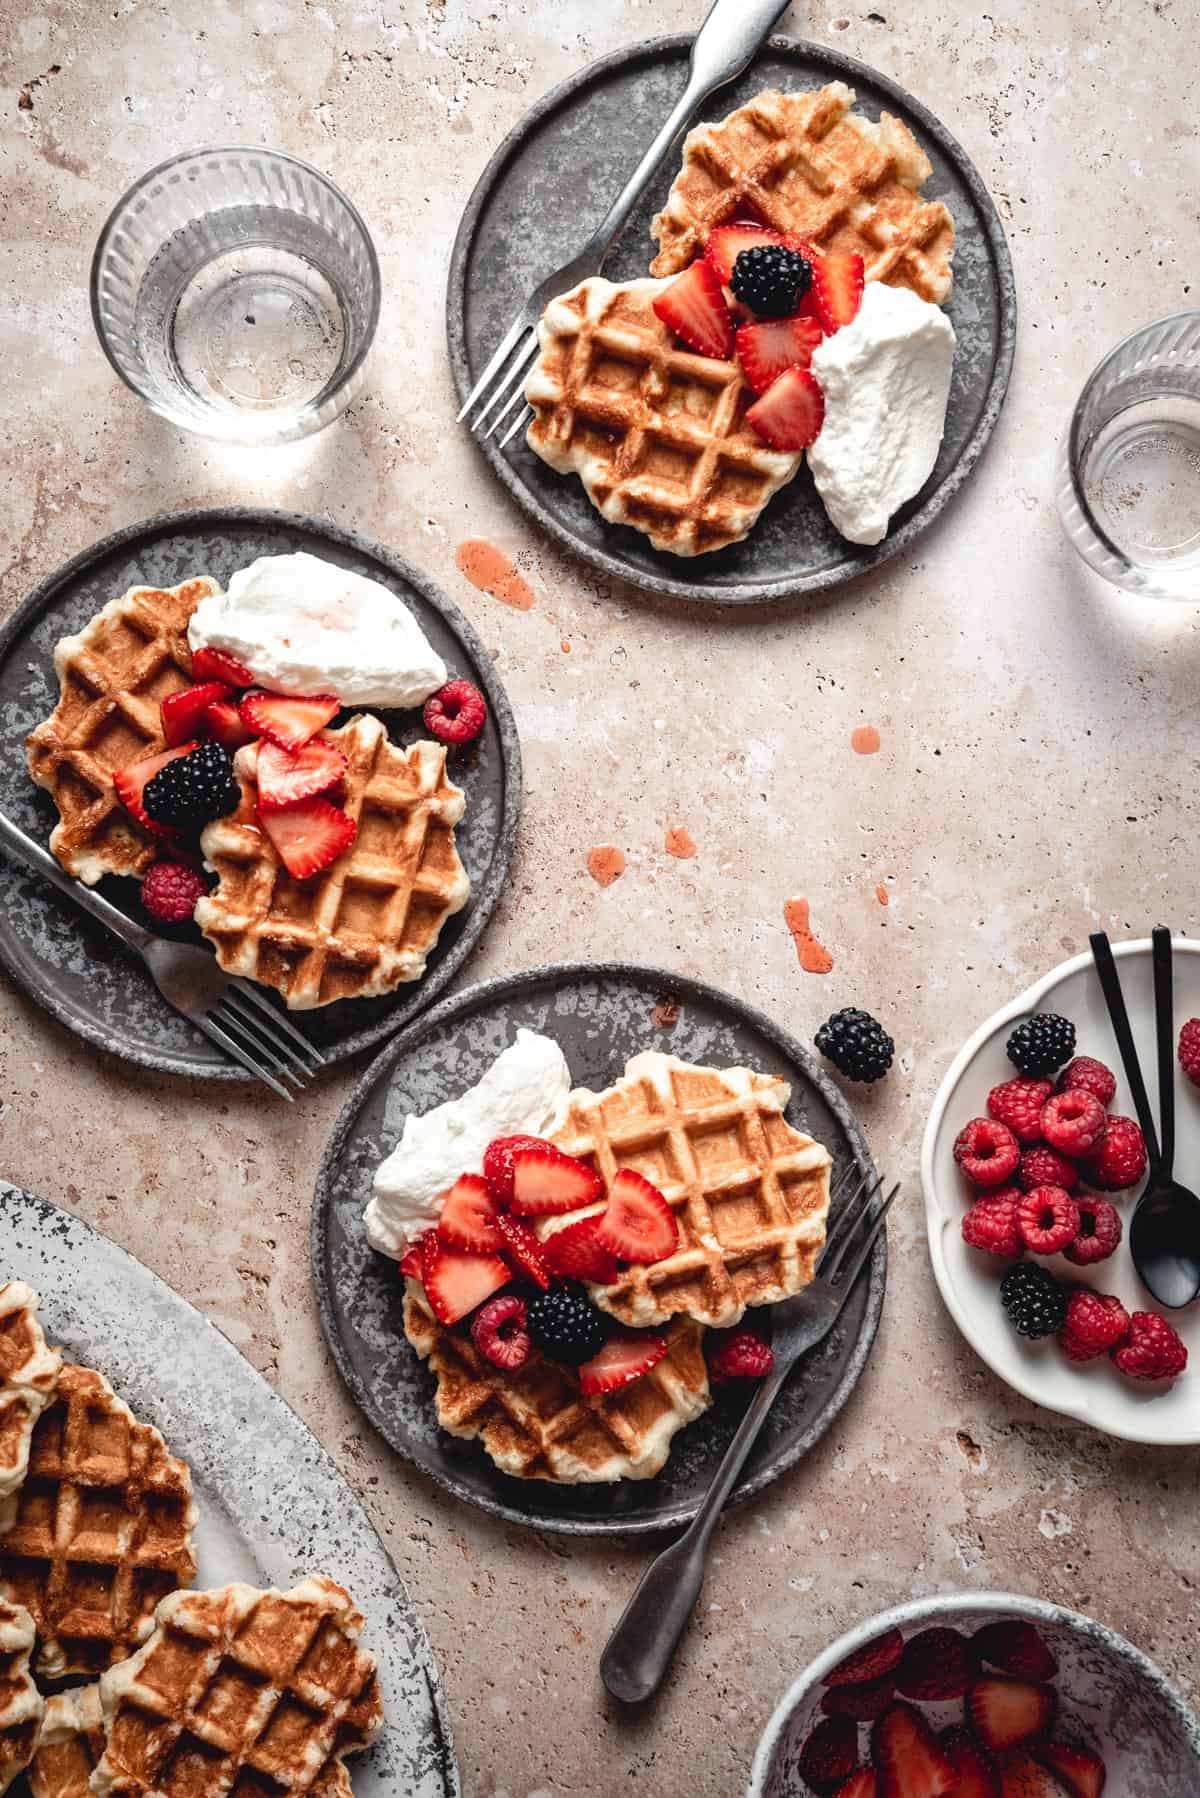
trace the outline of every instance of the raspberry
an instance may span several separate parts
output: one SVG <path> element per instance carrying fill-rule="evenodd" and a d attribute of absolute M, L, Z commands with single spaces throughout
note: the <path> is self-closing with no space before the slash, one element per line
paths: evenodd
<path fill-rule="evenodd" d="M 1200 1086 L 1200 1017 L 1186 1020 L 1180 1031 L 1178 1042 L 1178 1057 L 1182 1071 L 1193 1085 Z"/>
<path fill-rule="evenodd" d="M 1144 1138 L 1138 1124 L 1130 1118 L 1117 1116 L 1109 1118 L 1104 1136 L 1098 1148 L 1085 1162 L 1084 1173 L 1090 1184 L 1104 1191 L 1120 1191 L 1132 1186 L 1140 1179 L 1146 1168 L 1147 1156 Z"/>
<path fill-rule="evenodd" d="M 1074 1265 L 1086 1266 L 1104 1260 L 1112 1254 L 1120 1243 L 1123 1231 L 1122 1221 L 1114 1206 L 1108 1201 L 1089 1194 L 1076 1196 L 1076 1204 L 1080 1219 L 1080 1226 L 1076 1238 L 1063 1252 Z"/>
<path fill-rule="evenodd" d="M 1135 1311 L 1131 1316 L 1128 1340 L 1113 1352 L 1112 1358 L 1120 1371 L 1130 1377 L 1141 1380 L 1171 1379 L 1182 1372 L 1187 1365 L 1188 1351 L 1172 1326 L 1159 1314 Z"/>
<path fill-rule="evenodd" d="M 962 1237 L 968 1245 L 1010 1260 L 1019 1259 L 1025 1247 L 1018 1226 L 1017 1215 L 1021 1194 L 1015 1189 L 1005 1189 L 1001 1192 L 977 1199 L 962 1218 Z"/>
<path fill-rule="evenodd" d="M 1038 1255 L 1048 1255 L 1060 1252 L 1074 1241 L 1079 1232 L 1080 1214 L 1075 1200 L 1061 1188 L 1039 1187 L 1023 1196 L 1017 1208 L 1017 1223 L 1022 1240 L 1031 1252 Z"/>
<path fill-rule="evenodd" d="M 461 678 L 448 683 L 426 700 L 423 712 L 424 727 L 443 743 L 459 745 L 473 741 L 482 731 L 486 722 L 487 710 L 483 695 L 472 683 Z"/>
<path fill-rule="evenodd" d="M 503 1294 L 492 1299 L 482 1307 L 470 1325 L 474 1346 L 485 1360 L 504 1371 L 515 1371 L 525 1364 L 531 1352 L 531 1340 L 527 1326 L 527 1310 L 524 1301 L 514 1294 Z"/>
<path fill-rule="evenodd" d="M 141 892 L 142 904 L 154 919 L 167 924 L 177 924 L 191 919 L 197 901 L 207 890 L 201 877 L 191 868 L 183 864 L 163 861 L 152 864 L 143 882 Z"/>
<path fill-rule="evenodd" d="M 1020 1150 L 1016 1137 L 1007 1125 L 989 1118 L 976 1118 L 965 1125 L 956 1138 L 953 1151 L 955 1160 L 969 1179 L 979 1186 L 991 1187 L 1003 1185 L 1015 1172 L 1020 1156 Z"/>
<path fill-rule="evenodd" d="M 1041 1116 L 1042 1134 L 1047 1144 L 1076 1159 L 1085 1158 L 1097 1150 L 1105 1134 L 1106 1119 L 1103 1107 L 1095 1096 L 1087 1090 L 1076 1089 L 1052 1096 L 1044 1105 Z"/>
<path fill-rule="evenodd" d="M 1041 1110 L 1054 1091 L 1051 1080 L 1016 1078 L 997 1086 L 987 1096 L 987 1111 L 992 1118 L 1008 1126 L 1021 1144 L 1035 1144 L 1042 1141 Z"/>
<path fill-rule="evenodd" d="M 1044 1185 L 1055 1186 L 1065 1191 L 1073 1191 L 1079 1180 L 1079 1170 L 1075 1163 L 1056 1150 L 1043 1144 L 1024 1151 L 1021 1155 L 1017 1173 L 1017 1182 L 1021 1189 L 1027 1192 Z"/>
<path fill-rule="evenodd" d="M 1078 1055 L 1058 1075 L 1057 1088 L 1060 1092 L 1072 1090 L 1086 1090 L 1096 1097 L 1103 1107 L 1107 1107 L 1113 1100 L 1116 1090 L 1116 1078 L 1110 1069 L 1102 1062 L 1092 1057 Z"/>
<path fill-rule="evenodd" d="M 1080 1362 L 1091 1360 L 1114 1349 L 1126 1339 L 1130 1326 L 1130 1318 L 1120 1300 L 1112 1295 L 1099 1294 L 1087 1288 L 1080 1288 L 1069 1296 L 1065 1320 L 1058 1337 L 1063 1352 L 1070 1360 Z"/>
<path fill-rule="evenodd" d="M 754 1329 L 742 1328 L 722 1336 L 709 1356 L 710 1373 L 719 1381 L 740 1378 L 760 1379 L 771 1372 L 775 1362 L 773 1350 Z"/>

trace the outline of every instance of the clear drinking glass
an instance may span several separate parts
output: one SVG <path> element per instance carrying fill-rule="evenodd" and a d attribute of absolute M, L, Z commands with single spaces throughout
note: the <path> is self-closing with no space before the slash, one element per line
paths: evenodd
<path fill-rule="evenodd" d="M 1072 543 L 1089 566 L 1112 583 L 1143 596 L 1200 600 L 1200 311 L 1188 311 L 1144 327 L 1116 346 L 1093 371 L 1078 401 L 1060 453 L 1056 486 L 1060 514 Z"/>
<path fill-rule="evenodd" d="M 308 434 L 335 419 L 358 390 L 379 314 L 379 264 L 364 221 L 346 197 L 320 172 L 287 154 L 251 148 L 219 147 L 180 154 L 150 171 L 120 200 L 104 227 L 92 262 L 91 304 L 99 340 L 117 373 L 152 409 L 190 431 L 236 443 L 276 444 Z"/>

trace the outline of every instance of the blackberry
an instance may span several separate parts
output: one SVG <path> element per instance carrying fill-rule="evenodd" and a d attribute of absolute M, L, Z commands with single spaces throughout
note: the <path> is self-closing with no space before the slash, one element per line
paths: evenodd
<path fill-rule="evenodd" d="M 760 245 L 741 252 L 735 260 L 730 282 L 733 295 L 761 317 L 786 317 L 795 313 L 812 283 L 812 267 L 808 260 L 797 251 L 781 245 Z"/>
<path fill-rule="evenodd" d="M 894 1040 L 867 1011 L 855 1008 L 845 1008 L 833 1014 L 817 1031 L 814 1041 L 818 1051 L 832 1062 L 846 1078 L 859 1082 L 871 1083 L 878 1080 L 886 1074 L 892 1062 L 894 1051 Z"/>
<path fill-rule="evenodd" d="M 240 804 L 241 792 L 227 752 L 217 743 L 208 741 L 191 752 L 168 763 L 148 781 L 142 795 L 142 803 L 148 816 L 159 824 L 184 829 L 197 829 L 212 819 L 230 813 Z"/>
<path fill-rule="evenodd" d="M 588 1299 L 582 1286 L 576 1283 L 554 1285 L 548 1292 L 537 1294 L 527 1301 L 527 1321 L 529 1333 L 536 1345 L 550 1358 L 573 1365 L 579 1365 L 591 1359 L 603 1347 L 609 1332 L 606 1319 Z"/>
<path fill-rule="evenodd" d="M 1075 1027 L 1068 1019 L 1052 1013 L 1037 1013 L 1019 1025 L 1009 1036 L 1006 1046 L 1007 1058 L 1027 1077 L 1041 1078 L 1050 1075 L 1073 1056 L 1076 1039 Z"/>
<path fill-rule="evenodd" d="M 1001 1301 L 1010 1322 L 1020 1335 L 1033 1339 L 1039 1339 L 1055 1333 L 1064 1324 L 1067 1308 L 1067 1294 L 1065 1288 L 1044 1268 L 1032 1262 L 1021 1262 L 1009 1269 L 1003 1277 L 1000 1287 Z"/>

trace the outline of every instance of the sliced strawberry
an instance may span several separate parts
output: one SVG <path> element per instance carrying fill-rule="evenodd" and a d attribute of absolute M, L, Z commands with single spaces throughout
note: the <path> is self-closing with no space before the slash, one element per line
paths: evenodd
<path fill-rule="evenodd" d="M 247 688 L 253 685 L 254 677 L 250 670 L 236 658 L 224 651 L 205 647 L 194 652 L 192 656 L 192 675 L 197 682 L 218 681 L 234 688 Z"/>
<path fill-rule="evenodd" d="M 232 701 L 217 701 L 209 706 L 204 719 L 204 724 L 207 734 L 232 754 L 239 748 L 255 740 L 255 734 L 242 721 L 238 705 Z"/>
<path fill-rule="evenodd" d="M 598 1175 L 584 1163 L 546 1142 L 538 1142 L 533 1146 L 517 1149 L 513 1155 L 513 1183 L 512 1212 L 521 1217 L 561 1214 L 578 1210 L 597 1201 L 602 1196 L 602 1184 Z"/>
<path fill-rule="evenodd" d="M 956 1775 L 953 1766 L 921 1712 L 907 1703 L 897 1702 L 877 1722 L 872 1733 L 872 1759 L 877 1770 L 879 1798 L 939 1798 L 956 1790 Z"/>
<path fill-rule="evenodd" d="M 545 1263 L 552 1273 L 564 1278 L 604 1285 L 612 1284 L 617 1278 L 619 1270 L 616 1258 L 597 1242 L 597 1233 L 603 1214 L 597 1214 L 569 1224 L 547 1236 L 541 1246 Z"/>
<path fill-rule="evenodd" d="M 899 1629 L 892 1628 L 844 1657 L 824 1679 L 827 1686 L 873 1681 L 893 1672 L 901 1661 L 904 1645 L 904 1639 Z"/>
<path fill-rule="evenodd" d="M 1054 1678 L 1058 1670 L 1056 1658 L 1034 1626 L 1024 1619 L 1000 1619 L 977 1630 L 971 1639 L 973 1651 L 978 1660 L 988 1663 L 1007 1674 L 1030 1681 L 1046 1681 Z"/>
<path fill-rule="evenodd" d="M 651 1332 L 629 1332 L 612 1336 L 598 1354 L 578 1368 L 581 1392 L 587 1396 L 601 1395 L 627 1386 L 653 1368 L 667 1353 L 668 1344 L 664 1336 Z"/>
<path fill-rule="evenodd" d="M 874 1770 L 869 1768 L 862 1768 L 857 1771 L 836 1791 L 835 1798 L 877 1798 L 878 1791 L 877 1776 Z"/>
<path fill-rule="evenodd" d="M 715 228 L 709 237 L 704 252 L 704 259 L 712 266 L 722 286 L 729 286 L 737 256 L 745 250 L 768 245 L 785 245 L 787 240 L 777 231 L 747 222 L 736 222 Z"/>
<path fill-rule="evenodd" d="M 172 761 L 200 747 L 199 740 L 191 740 L 117 770 L 113 776 L 113 786 L 121 802 L 142 828 L 157 836 L 171 838 L 176 833 L 151 819 L 142 806 L 142 794 L 147 783 L 162 768 Z"/>
<path fill-rule="evenodd" d="M 821 1709 L 825 1714 L 846 1716 L 860 1722 L 875 1722 L 891 1704 L 895 1696 L 895 1684 L 892 1675 L 886 1675 L 876 1680 L 832 1686 L 822 1694 Z"/>
<path fill-rule="evenodd" d="M 211 681 L 170 694 L 161 702 L 160 711 L 163 736 L 168 745 L 174 747 L 203 734 L 207 711 L 212 704 L 232 698 L 232 690 L 222 682 Z"/>
<path fill-rule="evenodd" d="M 856 1769 L 858 1760 L 857 1728 L 847 1719 L 839 1717 L 820 1721 L 802 1743 L 796 1766 L 807 1787 L 820 1794 L 834 1794 Z"/>
<path fill-rule="evenodd" d="M 347 765 L 345 755 L 330 742 L 314 739 L 297 750 L 286 750 L 269 740 L 262 742 L 257 759 L 256 778 L 259 807 L 267 811 L 279 810 L 327 791 L 344 777 Z"/>
<path fill-rule="evenodd" d="M 1038 1758 L 1052 1769 L 1074 1798 L 1100 1798 L 1104 1790 L 1107 1776 L 1105 1764 L 1099 1755 L 1090 1750 L 1063 1743 L 1048 1743 L 1036 1750 Z"/>
<path fill-rule="evenodd" d="M 696 261 L 653 300 L 653 310 L 660 320 L 692 349 L 702 355 L 723 360 L 731 360 L 735 345 L 734 328 L 723 297 L 720 279 L 710 262 Z"/>
<path fill-rule="evenodd" d="M 915 1634 L 907 1642 L 897 1675 L 897 1686 L 903 1697 L 928 1702 L 942 1702 L 962 1697 L 973 1674 L 978 1670 L 969 1657 L 967 1640 L 957 1630 L 944 1626 L 935 1626 Z"/>
<path fill-rule="evenodd" d="M 986 1677 L 973 1683 L 968 1689 L 965 1706 L 967 1718 L 977 1739 L 991 1750 L 1003 1750 L 1031 1742 L 1050 1733 L 1057 1711 L 1057 1697 L 1053 1687 L 997 1677 Z"/>
<path fill-rule="evenodd" d="M 307 879 L 328 867 L 353 844 L 357 835 L 357 825 L 353 819 L 323 798 L 317 797 L 277 812 L 259 811 L 258 821 L 290 874 L 297 880 Z"/>
<path fill-rule="evenodd" d="M 944 1730 L 938 1739 L 956 1774 L 957 1783 L 953 1788 L 953 1798 L 1000 1798 L 1000 1785 L 997 1769 L 965 1728 L 956 1726 Z"/>
<path fill-rule="evenodd" d="M 398 1271 L 401 1277 L 414 1279 L 419 1282 L 422 1280 L 422 1247 L 424 1240 L 423 1236 L 411 1243 L 398 1264 Z"/>
<path fill-rule="evenodd" d="M 856 253 L 832 252 L 817 258 L 813 265 L 812 291 L 817 317 L 825 333 L 830 334 L 852 321 L 858 311 L 864 289 L 864 259 Z"/>
<path fill-rule="evenodd" d="M 649 1264 L 661 1261 L 679 1246 L 679 1229 L 675 1216 L 662 1193 L 640 1174 L 630 1169 L 621 1169 L 613 1180 L 607 1208 L 597 1225 L 596 1242 L 621 1261 Z"/>
<path fill-rule="evenodd" d="M 746 422 L 772 447 L 793 452 L 806 448 L 817 439 L 824 419 L 824 396 L 816 379 L 808 368 L 791 367 L 778 377 L 767 391 L 745 413 Z"/>
<path fill-rule="evenodd" d="M 545 1139 L 520 1134 L 494 1138 L 483 1152 L 482 1171 L 503 1210 L 511 1207 L 513 1196 L 513 1157 L 518 1149 L 530 1148 L 539 1149 Z"/>
<path fill-rule="evenodd" d="M 1027 1750 L 1020 1749 L 1004 1757 L 1000 1767 L 998 1790 L 1002 1798 L 1072 1798 L 1070 1791 L 1044 1763 Z"/>
<path fill-rule="evenodd" d="M 503 1247 L 503 1240 L 498 1225 L 498 1210 L 495 1199 L 482 1175 L 468 1173 L 460 1176 L 445 1198 L 436 1228 L 442 1242 L 452 1248 L 479 1254 L 497 1252 Z"/>
<path fill-rule="evenodd" d="M 340 701 L 332 695 L 293 698 L 256 690 L 244 695 L 240 703 L 240 712 L 243 722 L 258 735 L 264 735 L 282 748 L 296 750 L 306 743 L 334 717 L 340 708 Z"/>
<path fill-rule="evenodd" d="M 551 1277 L 546 1265 L 540 1244 L 531 1229 L 514 1218 L 501 1214 L 496 1217 L 496 1226 L 501 1238 L 501 1251 L 517 1274 L 528 1279 L 544 1292 L 550 1289 Z"/>
<path fill-rule="evenodd" d="M 436 1318 L 445 1325 L 452 1326 L 511 1280 L 511 1273 L 505 1262 L 495 1255 L 470 1254 L 446 1246 L 434 1230 L 422 1239 L 422 1279 L 429 1304 Z"/>
<path fill-rule="evenodd" d="M 760 320 L 741 325 L 736 334 L 737 353 L 746 378 L 755 393 L 762 396 L 785 369 L 795 366 L 808 369 L 813 350 L 823 339 L 820 326 L 813 318 L 795 317 L 776 320 Z"/>

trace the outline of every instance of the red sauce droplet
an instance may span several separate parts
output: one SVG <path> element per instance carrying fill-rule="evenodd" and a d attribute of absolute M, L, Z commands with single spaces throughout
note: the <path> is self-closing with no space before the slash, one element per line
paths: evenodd
<path fill-rule="evenodd" d="M 560 642 L 560 649 L 562 653 L 567 654 L 571 653 L 571 645 L 569 641 L 563 638 Z"/>
<path fill-rule="evenodd" d="M 866 725 L 856 728 L 851 734 L 850 741 L 853 751 L 860 755 L 870 755 L 878 752 L 881 745 L 880 734 L 874 726 Z"/>
<path fill-rule="evenodd" d="M 679 859 L 689 859 L 697 853 L 696 844 L 685 826 L 674 826 L 667 831 L 665 839 L 665 848 L 667 853 Z"/>
<path fill-rule="evenodd" d="M 627 863 L 624 854 L 618 847 L 610 845 L 594 846 L 587 854 L 587 868 L 592 877 L 603 887 L 609 886 L 623 874 Z"/>
<path fill-rule="evenodd" d="M 876 886 L 876 895 L 879 905 L 886 907 L 889 903 L 889 895 L 887 889 L 882 883 Z"/>
<path fill-rule="evenodd" d="M 814 936 L 810 927 L 809 901 L 804 898 L 795 898 L 787 901 L 784 906 L 784 920 L 793 938 L 801 968 L 807 973 L 823 975 L 831 971 L 834 965 L 832 956 Z"/>
<path fill-rule="evenodd" d="M 535 603 L 534 591 L 506 555 L 494 545 L 482 539 L 468 539 L 461 544 L 456 553 L 456 562 L 459 569 L 473 585 L 513 608 L 524 611 L 531 609 Z"/>

